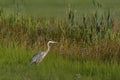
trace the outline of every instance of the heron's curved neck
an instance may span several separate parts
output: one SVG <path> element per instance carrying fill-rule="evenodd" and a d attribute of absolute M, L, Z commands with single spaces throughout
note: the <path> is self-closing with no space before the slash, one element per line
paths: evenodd
<path fill-rule="evenodd" d="M 49 43 L 47 43 L 47 50 L 45 51 L 46 55 L 49 51 L 50 49 Z"/>

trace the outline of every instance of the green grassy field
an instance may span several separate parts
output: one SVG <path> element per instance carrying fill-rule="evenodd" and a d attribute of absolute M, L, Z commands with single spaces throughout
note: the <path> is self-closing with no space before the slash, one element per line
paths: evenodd
<path fill-rule="evenodd" d="M 99 3 L 96 2 L 94 7 L 92 0 L 53 0 L 47 1 L 49 0 L 8 0 L 10 1 L 4 0 L 0 0 L 0 8 L 1 6 L 0 13 L 0 80 L 120 80 L 120 41 L 120 37 L 119 16 L 120 0 L 109 1 L 111 0 L 98 0 L 102 5 L 101 9 L 98 5 L 95 5 Z M 35 64 L 31 65 L 28 63 L 33 55 L 40 50 L 46 50 L 46 44 L 48 40 L 54 40 L 58 42 L 57 44 L 51 46 L 51 50 L 42 62 L 36 65 Z M 71 7 L 67 6 L 71 3 Z M 75 14 L 75 9 L 77 11 Z M 70 12 L 69 7 L 71 10 Z"/>

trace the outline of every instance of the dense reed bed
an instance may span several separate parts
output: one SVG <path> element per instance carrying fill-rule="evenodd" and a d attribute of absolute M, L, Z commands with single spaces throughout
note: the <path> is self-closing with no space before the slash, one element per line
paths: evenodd
<path fill-rule="evenodd" d="M 58 52 L 65 57 L 69 57 L 73 59 L 77 59 L 81 60 L 88 59 L 92 60 L 97 59 L 108 61 L 111 60 L 115 60 L 119 62 L 120 56 L 120 34 L 119 27 L 116 25 L 120 23 L 116 23 L 114 18 L 112 17 L 110 12 L 102 13 L 103 14 L 98 14 L 98 11 L 93 12 L 93 14 L 77 17 L 76 16 L 74 12 L 75 11 L 69 10 L 68 12 L 65 19 L 61 19 L 54 17 L 45 18 L 41 17 L 25 16 L 19 13 L 11 14 L 6 14 L 1 8 L 0 13 L 0 42 L 2 45 L 6 45 L 19 46 L 26 48 L 31 48 L 37 50 L 41 49 L 45 49 L 44 45 L 45 46 L 48 40 L 54 40 L 58 42 L 57 47 L 54 47 L 56 52 Z"/>

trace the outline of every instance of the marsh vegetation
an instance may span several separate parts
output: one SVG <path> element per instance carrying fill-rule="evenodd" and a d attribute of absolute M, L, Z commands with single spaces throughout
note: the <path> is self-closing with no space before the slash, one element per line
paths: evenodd
<path fill-rule="evenodd" d="M 5 9 L 1 8 L 0 11 L 0 75 L 0 79 L 3 80 L 58 80 L 119 80 L 120 78 L 120 61 L 120 34 L 119 19 L 118 19 L 112 15 L 112 12 L 108 10 L 103 10 L 101 13 L 101 4 L 97 2 L 96 2 L 92 5 L 94 5 L 94 11 L 90 14 L 79 15 L 75 13 L 74 9 L 73 9 L 69 6 L 64 18 L 60 18 L 55 16 L 49 17 L 34 16 L 26 15 L 20 12 L 8 13 Z M 58 44 L 51 46 L 51 50 L 45 58 L 40 64 L 36 65 L 30 65 L 29 62 L 33 54 L 40 50 L 45 50 L 46 48 L 46 44 L 48 40 L 54 40 L 58 42 Z"/>

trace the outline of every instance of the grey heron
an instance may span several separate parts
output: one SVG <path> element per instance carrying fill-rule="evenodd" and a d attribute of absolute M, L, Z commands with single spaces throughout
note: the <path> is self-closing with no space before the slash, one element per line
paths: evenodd
<path fill-rule="evenodd" d="M 42 52 L 40 50 L 38 53 L 34 54 L 31 60 L 30 59 L 30 64 L 35 63 L 37 64 L 38 63 L 42 61 L 49 51 L 50 49 L 50 45 L 48 44 L 53 43 L 58 43 L 54 41 L 48 41 L 47 46 L 48 47 L 47 50 Z"/>

